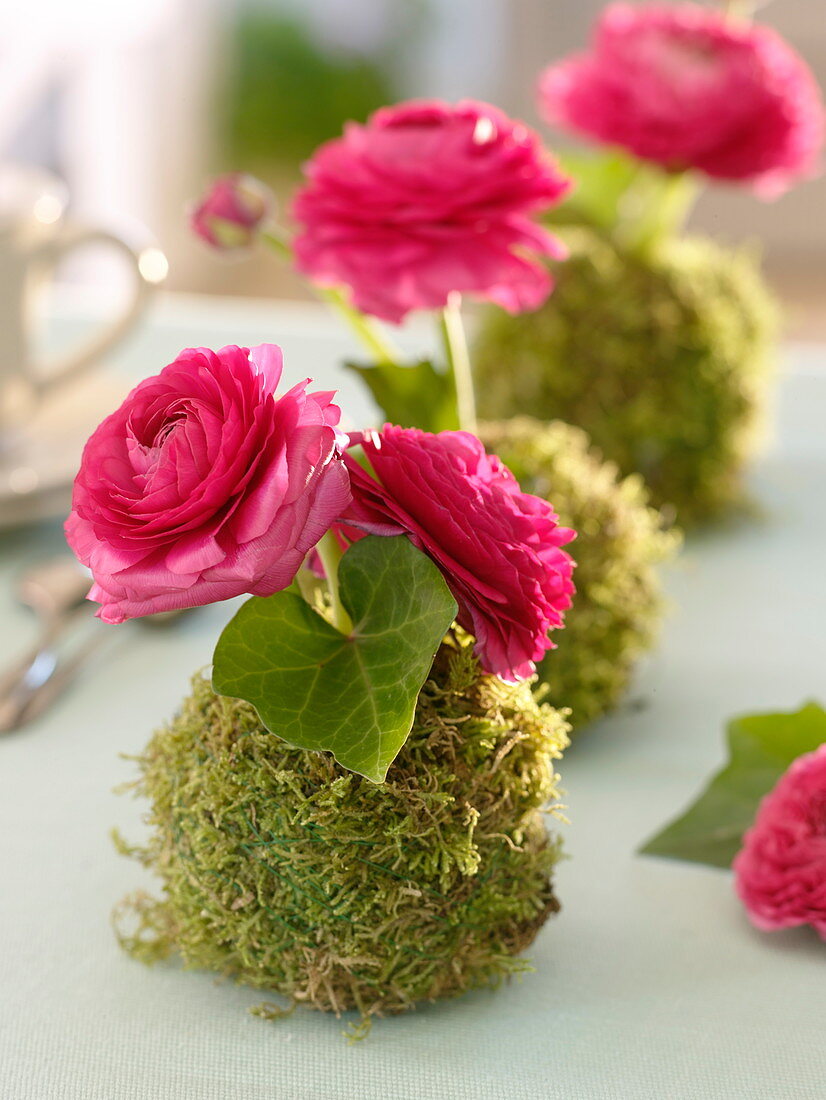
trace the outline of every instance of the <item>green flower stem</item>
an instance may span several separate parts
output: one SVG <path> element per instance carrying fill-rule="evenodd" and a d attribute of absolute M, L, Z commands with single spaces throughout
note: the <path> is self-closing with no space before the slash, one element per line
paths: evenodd
<path fill-rule="evenodd" d="M 461 429 L 475 433 L 477 420 L 474 388 L 470 360 L 464 328 L 461 315 L 461 297 L 453 292 L 441 315 L 440 327 L 449 371 L 453 379 L 456 395 L 458 419 Z"/>
<path fill-rule="evenodd" d="M 292 262 L 293 258 L 293 252 L 288 240 L 275 229 L 270 229 L 261 231 L 260 236 L 263 242 L 285 259 Z"/>
<path fill-rule="evenodd" d="M 755 3 L 751 0 L 724 0 L 724 14 L 728 17 L 735 20 L 746 21 L 750 20 L 754 13 Z"/>
<path fill-rule="evenodd" d="M 331 305 L 346 322 L 368 352 L 376 364 L 400 365 L 402 361 L 402 354 L 387 338 L 372 320 L 350 305 L 343 291 L 337 287 L 327 287 L 311 284 L 316 294 Z M 293 251 L 288 241 L 273 229 L 261 233 L 262 240 L 276 252 L 292 264 L 293 258 Z"/>
<path fill-rule="evenodd" d="M 353 626 L 351 618 L 341 602 L 339 587 L 338 565 L 343 555 L 343 551 L 333 531 L 328 531 L 322 538 L 316 547 L 325 572 L 331 601 L 332 617 L 332 625 L 342 633 L 346 635 L 351 633 Z"/>
<path fill-rule="evenodd" d="M 618 243 L 629 252 L 647 259 L 654 255 L 666 241 L 675 237 L 682 231 L 699 192 L 696 179 L 688 172 L 663 173 L 646 165 L 640 165 L 640 171 L 621 202 L 624 209 L 617 232 Z"/>
<path fill-rule="evenodd" d="M 401 365 L 402 359 L 401 353 L 380 331 L 377 325 L 369 318 L 349 304 L 341 288 L 314 286 L 315 292 L 332 306 L 347 323 L 369 353 L 376 364 Z"/>

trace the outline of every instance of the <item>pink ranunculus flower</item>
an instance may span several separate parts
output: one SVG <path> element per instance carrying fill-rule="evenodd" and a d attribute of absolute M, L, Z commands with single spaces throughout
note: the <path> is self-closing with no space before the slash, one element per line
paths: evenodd
<path fill-rule="evenodd" d="M 657 163 L 669 170 L 697 169 L 712 177 L 751 185 L 766 198 L 786 190 L 796 179 L 813 174 L 823 139 L 824 109 L 814 77 L 798 54 L 771 29 L 727 18 L 724 13 L 689 3 L 634 5 L 617 2 L 606 9 L 596 25 L 590 49 L 549 67 L 539 81 L 540 108 L 548 120 L 607 144 L 625 148 L 639 158 Z"/>
<path fill-rule="evenodd" d="M 826 941 L 826 743 L 818 749 L 798 758 L 787 771 L 770 794 L 763 799 L 753 826 L 745 835 L 743 846 L 733 863 L 737 891 L 753 924 L 766 931 L 811 924 Z"/>
<path fill-rule="evenodd" d="M 280 348 L 266 344 L 249 350 L 231 346 L 216 352 L 201 348 L 185 350 L 157 375 L 140 383 L 88 440 L 74 487 L 72 509 L 66 524 L 67 540 L 79 559 L 92 570 L 94 581 L 89 598 L 100 602 L 99 617 L 112 624 L 147 614 L 208 604 L 244 593 L 269 595 L 288 586 L 308 553 L 350 501 L 349 477 L 341 459 L 338 409 L 329 392 L 307 393 L 305 380 L 281 396 L 275 396 L 283 368 Z"/>
<path fill-rule="evenodd" d="M 307 182 L 298 193 L 293 210 L 301 229 L 294 243 L 298 268 L 320 284 L 348 286 L 356 308 L 397 324 L 411 310 L 444 308 L 452 292 L 465 292 L 496 302 L 512 313 L 539 307 L 553 288 L 551 278 L 538 257 L 565 258 L 562 243 L 532 220 L 532 215 L 550 207 L 565 194 L 571 183 L 542 150 L 538 135 L 492 106 L 470 100 L 451 105 L 437 101 L 415 101 L 379 110 L 364 125 L 348 123 L 343 136 L 320 147 L 305 167 Z"/>
<path fill-rule="evenodd" d="M 515 478 L 496 456 L 487 455 L 479 439 L 463 431 L 445 431 L 437 434 L 387 425 L 379 432 L 358 436 L 375 478 L 348 454 L 346 458 L 351 477 L 354 501 L 343 517 L 343 532 L 353 538 L 353 528 L 375 535 L 408 534 L 414 544 L 429 555 L 441 569 L 459 607 L 458 622 L 477 639 L 475 651 L 484 669 L 510 681 L 525 678 L 533 673 L 535 664 L 551 646 L 548 631 L 563 626 L 563 612 L 571 605 L 573 559 L 561 548 L 575 537 L 574 531 L 560 526 L 549 503 L 521 491 Z"/>
<path fill-rule="evenodd" d="M 219 177 L 213 181 L 208 191 L 190 212 L 190 225 L 194 233 L 210 246 L 223 251 L 231 251 L 248 247 L 253 243 L 264 220 L 271 215 L 274 204 L 271 194 L 264 184 L 252 176 L 236 172 Z"/>

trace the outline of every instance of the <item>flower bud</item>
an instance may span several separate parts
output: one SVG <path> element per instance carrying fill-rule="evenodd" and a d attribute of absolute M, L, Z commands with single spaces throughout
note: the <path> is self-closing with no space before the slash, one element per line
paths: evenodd
<path fill-rule="evenodd" d="M 191 213 L 190 223 L 194 233 L 210 246 L 223 251 L 230 251 L 249 247 L 254 243 L 262 223 L 272 212 L 273 198 L 268 188 L 254 177 L 243 173 L 232 173 L 217 178 Z"/>

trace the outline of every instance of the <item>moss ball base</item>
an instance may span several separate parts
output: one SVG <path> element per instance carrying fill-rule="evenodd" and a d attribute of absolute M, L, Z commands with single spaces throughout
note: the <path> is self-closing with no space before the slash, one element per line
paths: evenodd
<path fill-rule="evenodd" d="M 576 730 L 615 707 L 626 691 L 637 660 L 654 644 L 665 608 L 657 566 L 674 555 L 681 541 L 678 532 L 666 528 L 661 513 L 648 505 L 648 494 L 639 476 L 620 478 L 616 465 L 602 460 L 583 431 L 561 422 L 544 422 L 524 416 L 507 421 L 482 423 L 479 431 L 487 449 L 499 455 L 527 491 L 549 500 L 563 523 L 579 533 L 569 549 L 576 562 L 574 602 L 565 617 L 565 629 L 554 636 L 557 648 L 551 650 L 537 671 L 549 686 L 551 704 L 564 700 Z"/>
<path fill-rule="evenodd" d="M 155 734 L 140 759 L 139 793 L 149 799 L 151 835 L 146 847 L 128 850 L 159 876 L 163 890 L 156 899 L 137 893 L 123 902 L 115 917 L 121 943 L 132 955 L 149 962 L 177 954 L 187 967 L 204 968 L 314 1008 L 336 1013 L 355 1008 L 365 1020 L 493 984 L 528 965 L 519 956 L 558 906 L 551 883 L 560 845 L 546 830 L 544 809 L 556 799 L 555 761 L 567 743 L 566 715 L 536 701 L 529 684 L 509 685 L 481 673 L 465 639 L 450 637 L 442 646 L 419 699 L 413 730 L 383 785 L 374 784 L 339 767 L 330 755 L 295 749 L 264 729 L 250 705 L 217 695 L 200 675 L 173 722 Z"/>
<path fill-rule="evenodd" d="M 572 256 L 556 269 L 556 290 L 540 310 L 514 318 L 493 310 L 487 313 L 475 350 L 474 364 L 483 415 L 492 419 L 524 414 L 546 419 L 557 418 L 585 429 L 605 457 L 616 462 L 623 474 L 642 473 L 656 506 L 672 506 L 682 527 L 721 516 L 743 502 L 742 473 L 758 441 L 776 339 L 777 311 L 753 256 L 745 250 L 731 252 L 703 239 L 675 239 L 648 261 L 628 255 L 590 230 L 566 230 Z"/>

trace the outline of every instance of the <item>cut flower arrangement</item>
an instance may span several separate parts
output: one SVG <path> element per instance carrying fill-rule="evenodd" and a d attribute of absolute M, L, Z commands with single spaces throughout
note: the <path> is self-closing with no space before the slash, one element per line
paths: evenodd
<path fill-rule="evenodd" d="M 324 1010 L 359 1009 L 363 1019 L 493 982 L 525 965 L 516 957 L 557 906 L 550 878 L 559 848 L 544 830 L 543 810 L 555 796 L 555 762 L 567 742 L 565 715 L 536 700 L 529 681 L 572 599 L 571 530 L 560 525 L 549 503 L 522 491 L 511 473 L 469 433 L 395 427 L 345 436 L 333 393 L 312 391 L 306 379 L 281 392 L 282 359 L 278 347 L 190 349 L 133 391 L 87 442 L 66 527 L 69 543 L 92 572 L 100 618 L 110 622 L 252 594 L 221 633 L 215 651 L 211 684 L 200 674 L 176 718 L 153 738 L 140 761 L 140 789 L 151 798 L 152 838 L 136 855 L 161 876 L 163 897 L 135 896 L 124 905 L 119 923 L 123 943 L 145 960 L 171 954 Z"/>
<path fill-rule="evenodd" d="M 732 250 L 685 233 L 683 227 L 700 188 L 710 183 L 735 187 L 772 200 L 818 172 L 825 114 L 817 83 L 802 58 L 774 30 L 748 20 L 749 2 L 710 5 L 687 2 L 608 5 L 596 21 L 588 48 L 548 66 L 537 84 L 538 108 L 547 121 L 602 151 L 571 153 L 565 162 L 580 185 L 558 212 L 558 231 L 571 249 L 570 260 L 560 268 L 553 302 L 520 319 L 490 313 L 476 345 L 477 376 L 484 382 L 482 411 L 491 415 L 559 416 L 585 429 L 602 452 L 626 473 L 641 472 L 658 506 L 671 506 L 683 527 L 724 515 L 743 502 L 742 475 L 760 435 L 776 342 L 777 308 L 761 277 L 754 246 Z M 511 370 L 499 369 L 507 353 Z"/>
<path fill-rule="evenodd" d="M 566 245 L 536 219 L 563 199 L 571 183 L 532 132 L 488 104 L 427 102 L 386 108 L 316 151 L 292 208 L 294 234 L 273 225 L 273 200 L 259 182 L 238 173 L 219 179 L 192 214 L 193 229 L 213 248 L 231 251 L 263 240 L 296 265 L 361 338 L 369 361 L 347 365 L 369 387 L 386 420 L 381 428 L 345 433 L 334 392 L 316 392 L 307 378 L 282 387 L 283 360 L 278 346 L 191 348 L 138 386 L 88 441 L 76 481 L 66 538 L 95 580 L 90 595 L 107 623 L 248 596 L 218 637 L 210 676 L 198 672 L 178 712 L 141 753 L 135 790 L 149 800 L 150 836 L 140 848 L 118 843 L 160 878 L 160 896 L 134 893 L 116 914 L 120 941 L 134 956 L 150 962 L 171 956 L 320 1010 L 360 1013 L 359 1035 L 374 1017 L 495 983 L 527 966 L 520 955 L 559 906 L 552 883 L 560 843 L 546 831 L 544 814 L 558 808 L 556 764 L 568 742 L 568 700 L 588 719 L 619 699 L 636 655 L 650 643 L 660 601 L 651 565 L 674 547 L 638 478 L 621 481 L 576 427 L 524 418 L 477 423 L 475 388 L 461 319 L 463 295 L 518 313 L 542 308 L 555 283 L 546 261 L 565 259 Z M 822 752 L 794 766 L 765 804 L 737 862 L 740 895 L 763 928 L 807 922 L 822 930 Z M 777 189 L 809 168 L 816 127 L 804 111 L 800 140 L 779 140 L 791 116 L 754 95 L 760 119 L 775 118 L 775 137 L 750 161 L 730 151 L 726 176 Z M 656 146 L 637 147 L 635 139 L 610 138 L 665 169 L 654 223 L 637 221 L 638 243 L 661 241 L 662 220 L 690 168 L 715 174 L 695 150 L 664 161 Z M 631 69 L 648 92 L 634 104 L 670 103 L 638 75 L 665 50 L 662 79 L 698 77 L 695 48 L 662 44 L 672 23 L 649 14 L 648 46 Z M 443 362 L 405 362 L 384 329 L 416 309 L 434 312 L 442 338 Z M 574 107 L 577 94 L 626 69 L 580 63 L 542 84 Z M 516 383 L 507 347 L 483 370 L 488 398 L 504 380 Z M 553 636 L 569 616 L 573 642 L 557 675 Z M 576 605 L 570 544 L 579 531 Z M 538 663 L 552 694 L 533 687 Z M 275 1017 L 288 1010 L 265 1002 L 259 1014 Z M 749 64 L 734 70 L 749 89 Z M 584 381 L 574 362 L 566 384 Z M 613 22 L 635 19 L 623 5 Z M 660 852 L 674 854 L 669 830 Z"/>
<path fill-rule="evenodd" d="M 290 209 L 295 232 L 275 224 L 273 203 L 262 202 L 263 185 L 238 173 L 217 180 L 192 213 L 192 228 L 208 246 L 230 253 L 260 240 L 296 266 L 325 300 L 341 313 L 364 346 L 367 361 L 345 364 L 367 387 L 388 421 L 430 431 L 461 428 L 475 432 L 514 472 L 525 489 L 551 501 L 564 524 L 587 534 L 580 547 L 576 600 L 557 654 L 541 663 L 540 676 L 549 683 L 551 702 L 572 708 L 575 726 L 582 726 L 620 701 L 637 658 L 653 643 L 662 608 L 656 565 L 673 553 L 679 540 L 650 506 L 639 478 L 621 480 L 615 466 L 604 463 L 581 431 L 559 422 L 549 424 L 530 419 L 477 422 L 473 374 L 462 323 L 463 298 L 488 301 L 515 315 L 542 305 L 554 287 L 544 259 L 562 260 L 566 253 L 558 238 L 537 223 L 537 217 L 557 204 L 573 187 L 533 131 L 485 102 L 414 101 L 382 109 L 362 124 L 349 123 L 341 136 L 320 147 L 305 167 L 306 179 Z M 444 351 L 440 361 L 406 362 L 385 325 L 401 322 L 413 311 L 433 312 Z M 511 358 L 504 352 L 496 368 L 504 377 L 512 371 Z"/>

